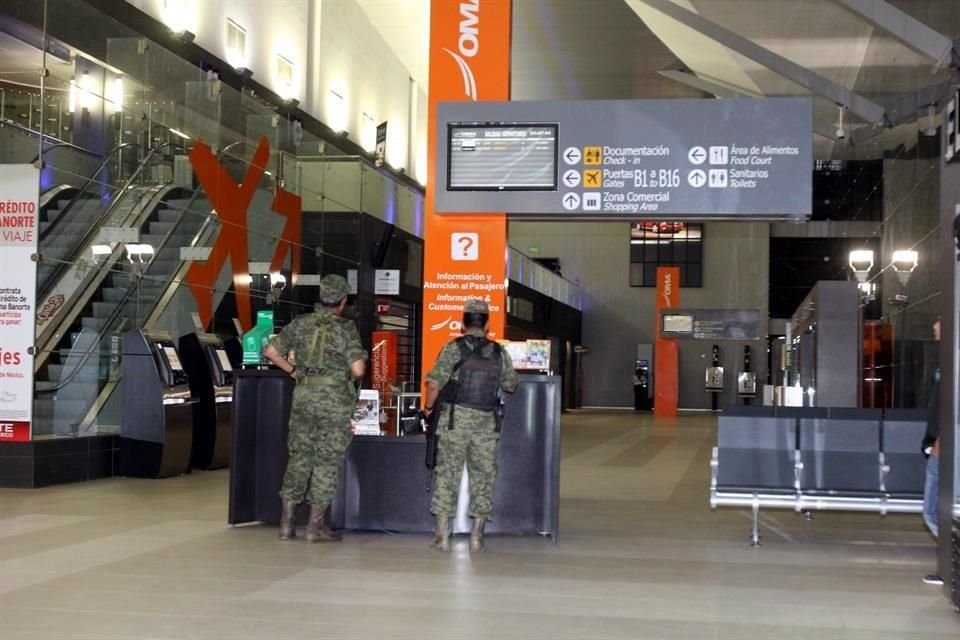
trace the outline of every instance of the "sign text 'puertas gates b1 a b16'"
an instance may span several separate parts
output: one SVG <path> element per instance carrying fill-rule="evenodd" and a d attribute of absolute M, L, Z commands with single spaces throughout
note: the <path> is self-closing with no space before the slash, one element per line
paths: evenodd
<path fill-rule="evenodd" d="M 429 371 L 444 343 L 459 334 L 464 301 L 477 297 L 490 303 L 490 336 L 498 340 L 504 338 L 506 271 L 506 219 L 502 209 L 475 210 L 471 215 L 446 216 L 437 208 L 433 190 L 428 188 L 426 197 L 422 359 L 424 372 Z M 511 9 L 511 0 L 433 0 L 431 4 L 428 136 L 428 184 L 445 180 L 437 170 L 437 106 L 439 102 L 509 100 Z"/>

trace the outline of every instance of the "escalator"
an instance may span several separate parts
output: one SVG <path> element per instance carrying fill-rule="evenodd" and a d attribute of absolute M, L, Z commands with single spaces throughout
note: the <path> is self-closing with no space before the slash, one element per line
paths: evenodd
<path fill-rule="evenodd" d="M 211 247 L 221 224 L 200 186 L 192 190 L 176 185 L 137 186 L 133 179 L 76 245 L 84 247 L 49 277 L 38 304 L 38 321 L 43 321 L 36 344 L 42 346 L 36 357 L 35 436 L 69 436 L 111 433 L 110 427 L 119 424 L 119 394 L 114 394 L 120 383 L 120 336 L 133 328 L 155 328 L 175 298 L 192 261 L 181 260 L 180 247 Z M 149 246 L 153 251 L 132 258 L 125 244 L 98 242 L 98 229 L 107 226 L 137 227 L 140 231 L 138 247 Z M 65 294 L 52 321 L 45 322 L 43 304 L 60 290 Z M 83 264 L 92 262 L 94 245 L 100 253 L 95 264 Z M 221 161 L 229 161 L 226 148 L 219 154 Z M 272 191 L 265 191 L 266 203 L 272 200 Z"/>
<path fill-rule="evenodd" d="M 201 197 L 201 190 L 172 184 L 144 185 L 142 179 L 157 161 L 164 161 L 163 147 L 155 147 L 111 198 L 83 198 L 78 191 L 63 211 L 53 209 L 41 236 L 37 327 L 35 436 L 77 435 L 79 425 L 107 378 L 118 373 L 111 369 L 109 337 L 125 329 L 124 323 L 134 327 L 154 304 L 168 278 L 180 267 L 179 248 L 191 244 L 210 213 L 210 204 Z M 105 240 L 104 233 L 120 229 L 138 235 L 138 243 Z"/>
<path fill-rule="evenodd" d="M 200 231 L 209 227 L 210 204 L 196 190 L 192 195 L 178 186 L 156 187 L 136 196 L 137 202 L 130 211 L 141 221 L 140 247 L 152 247 L 153 254 L 130 254 L 123 249 L 110 264 L 98 265 L 98 278 L 77 301 L 74 309 L 65 313 L 38 356 L 35 410 L 35 434 L 40 435 L 81 435 L 80 427 L 108 383 L 119 381 L 116 339 L 126 330 L 140 326 L 147 313 L 152 310 L 182 264 L 179 254 L 180 248 L 194 244 Z"/>

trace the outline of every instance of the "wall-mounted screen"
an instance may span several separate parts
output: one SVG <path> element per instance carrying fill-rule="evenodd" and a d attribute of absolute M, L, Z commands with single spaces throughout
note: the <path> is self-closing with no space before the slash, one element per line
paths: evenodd
<path fill-rule="evenodd" d="M 447 177 L 447 189 L 457 191 L 503 191 L 507 190 L 550 191 L 557 189 L 557 148 L 558 124 L 522 124 L 491 123 L 487 124 L 450 124 L 448 130 L 449 157 Z"/>
<path fill-rule="evenodd" d="M 183 368 L 175 348 L 171 346 L 163 346 L 162 349 L 170 366 L 173 371 L 182 371 Z"/>
<path fill-rule="evenodd" d="M 222 371 L 227 372 L 232 371 L 232 366 L 229 359 L 227 352 L 223 349 L 216 349 L 216 354 L 220 364 Z"/>
<path fill-rule="evenodd" d="M 686 314 L 665 314 L 663 317 L 663 331 L 669 333 L 692 333 L 694 329 L 694 316 Z"/>

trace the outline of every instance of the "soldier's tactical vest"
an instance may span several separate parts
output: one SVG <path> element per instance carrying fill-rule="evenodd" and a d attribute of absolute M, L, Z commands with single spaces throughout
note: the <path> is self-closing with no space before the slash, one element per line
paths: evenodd
<path fill-rule="evenodd" d="M 456 339 L 461 358 L 455 370 L 458 372 L 455 398 L 452 403 L 458 406 L 483 411 L 492 411 L 498 407 L 502 360 L 501 346 L 484 338 L 473 336 L 466 336 Z M 485 349 L 492 343 L 492 349 Z M 485 350 L 489 351 L 488 355 L 483 354 Z"/>

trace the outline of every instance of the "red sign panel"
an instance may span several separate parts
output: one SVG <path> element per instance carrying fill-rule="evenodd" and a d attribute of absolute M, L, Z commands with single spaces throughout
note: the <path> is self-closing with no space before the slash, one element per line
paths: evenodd
<path fill-rule="evenodd" d="M 30 422 L 22 421 L 10 422 L 0 421 L 0 443 L 7 442 L 26 442 L 30 440 Z"/>

